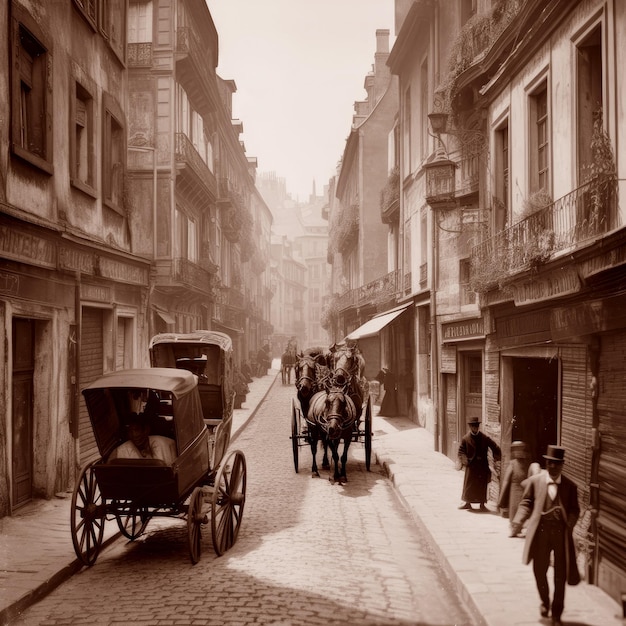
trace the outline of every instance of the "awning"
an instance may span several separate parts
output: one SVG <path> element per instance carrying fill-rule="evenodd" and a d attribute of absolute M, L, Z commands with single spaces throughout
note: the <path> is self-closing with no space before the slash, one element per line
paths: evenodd
<path fill-rule="evenodd" d="M 405 311 L 411 305 L 408 304 L 401 307 L 396 308 L 378 315 L 369 320 L 346 336 L 345 340 L 356 340 L 374 336 L 380 332 L 383 328 L 389 324 Z"/>
<path fill-rule="evenodd" d="M 154 307 L 155 310 L 161 319 L 167 324 L 175 324 L 175 318 L 168 312 L 164 310 L 159 307 Z"/>

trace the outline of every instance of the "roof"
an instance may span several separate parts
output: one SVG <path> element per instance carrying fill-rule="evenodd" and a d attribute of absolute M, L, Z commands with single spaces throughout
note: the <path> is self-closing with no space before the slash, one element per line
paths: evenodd
<path fill-rule="evenodd" d="M 198 330 L 191 333 L 163 333 L 155 336 L 150 340 L 149 349 L 158 344 L 171 344 L 175 343 L 188 344 L 203 344 L 216 345 L 226 352 L 232 351 L 232 341 L 230 336 L 224 333 L 218 331 Z"/>
<path fill-rule="evenodd" d="M 180 398 L 197 386 L 197 377 L 186 370 L 174 368 L 144 368 L 121 370 L 105 374 L 84 388 L 83 392 L 94 389 L 117 388 L 145 388 L 171 392 L 175 398 Z"/>

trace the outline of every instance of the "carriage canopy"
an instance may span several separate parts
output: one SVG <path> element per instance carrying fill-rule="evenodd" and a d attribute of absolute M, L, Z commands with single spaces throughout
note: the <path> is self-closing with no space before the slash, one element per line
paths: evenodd
<path fill-rule="evenodd" d="M 105 458 L 124 438 L 124 428 L 127 418 L 134 410 L 132 404 L 134 396 L 143 399 L 151 414 L 151 426 L 153 434 L 165 434 L 174 438 L 179 457 L 187 447 L 205 428 L 196 376 L 185 370 L 169 368 L 146 368 L 112 372 L 99 378 L 82 390 L 100 454 Z"/>

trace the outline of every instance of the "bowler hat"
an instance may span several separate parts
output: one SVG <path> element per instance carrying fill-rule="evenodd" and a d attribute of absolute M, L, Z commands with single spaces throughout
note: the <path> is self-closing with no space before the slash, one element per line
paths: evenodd
<path fill-rule="evenodd" d="M 544 458 L 550 460 L 560 462 L 564 462 L 565 448 L 560 446 L 552 445 L 548 445 L 546 454 L 543 455 Z"/>
<path fill-rule="evenodd" d="M 477 417 L 472 417 L 467 421 L 468 425 L 479 425 L 481 422 L 479 418 Z"/>

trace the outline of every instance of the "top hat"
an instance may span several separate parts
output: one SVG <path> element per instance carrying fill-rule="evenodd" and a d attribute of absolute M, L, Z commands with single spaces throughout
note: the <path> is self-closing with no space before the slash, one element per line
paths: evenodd
<path fill-rule="evenodd" d="M 472 417 L 467 421 L 468 425 L 480 425 L 481 421 L 480 420 L 478 417 Z"/>
<path fill-rule="evenodd" d="M 565 448 L 560 446 L 552 445 L 548 445 L 547 448 L 546 454 L 542 455 L 545 459 L 559 462 L 564 462 Z"/>

